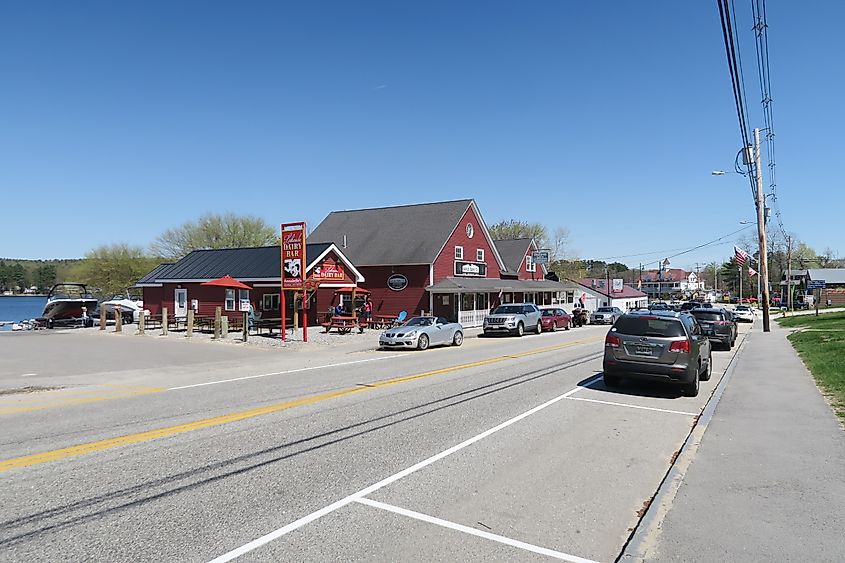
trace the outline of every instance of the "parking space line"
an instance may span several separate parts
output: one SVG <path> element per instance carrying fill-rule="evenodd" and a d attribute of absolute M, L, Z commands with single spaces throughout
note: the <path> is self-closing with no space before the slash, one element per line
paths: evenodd
<path fill-rule="evenodd" d="M 570 396 L 566 399 L 581 401 L 624 407 L 645 410 L 691 416 L 698 416 L 699 413 L 695 413 L 675 410 L 657 408 L 631 404 L 601 400 Z"/>
<path fill-rule="evenodd" d="M 528 551 L 551 557 L 560 560 L 576 563 L 597 563 L 594 561 L 546 548 L 483 531 L 421 513 L 405 509 L 366 498 L 359 498 L 355 502 L 407 517 L 479 537 Z"/>
<path fill-rule="evenodd" d="M 297 520 L 226 553 L 214 559 L 209 563 L 225 563 L 243 555 L 304 526 L 353 502 L 363 498 L 378 490 L 420 470 L 491 435 L 520 421 L 568 397 L 578 391 L 581 387 L 576 387 L 556 397 L 479 434 L 428 458 L 316 511 L 302 517 Z M 593 379 L 601 377 L 597 375 Z"/>

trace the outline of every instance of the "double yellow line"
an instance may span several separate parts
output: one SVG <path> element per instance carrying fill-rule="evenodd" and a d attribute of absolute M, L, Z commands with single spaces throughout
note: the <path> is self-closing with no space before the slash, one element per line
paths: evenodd
<path fill-rule="evenodd" d="M 576 340 L 566 343 L 449 367 L 342 389 L 266 406 L 186 423 L 63 448 L 0 461 L 0 472 L 16 469 L 105 450 L 125 445 L 167 437 L 195 430 L 203 429 L 273 413 L 296 407 L 308 405 L 352 395 L 380 388 L 443 374 L 543 353 L 578 345 L 601 341 L 604 336 Z"/>

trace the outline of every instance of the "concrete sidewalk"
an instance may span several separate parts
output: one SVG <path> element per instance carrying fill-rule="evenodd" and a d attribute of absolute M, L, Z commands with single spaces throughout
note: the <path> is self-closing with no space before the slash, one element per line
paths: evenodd
<path fill-rule="evenodd" d="M 621 561 L 641 559 L 658 562 L 699 561 L 775 561 L 816 562 L 845 560 L 845 433 L 787 339 L 789 331 L 772 322 L 772 333 L 762 334 L 758 323 L 737 360 L 736 366 L 663 521 L 649 531 L 649 537 L 635 537 Z"/>

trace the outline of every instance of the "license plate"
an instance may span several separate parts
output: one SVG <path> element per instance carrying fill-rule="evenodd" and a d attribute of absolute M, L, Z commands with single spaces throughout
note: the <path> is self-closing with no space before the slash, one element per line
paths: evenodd
<path fill-rule="evenodd" d="M 651 355 L 651 348 L 647 346 L 636 346 L 635 351 L 636 354 L 641 355 Z"/>

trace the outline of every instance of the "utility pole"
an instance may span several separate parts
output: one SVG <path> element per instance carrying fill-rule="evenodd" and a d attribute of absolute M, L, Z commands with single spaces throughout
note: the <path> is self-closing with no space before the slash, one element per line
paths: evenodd
<path fill-rule="evenodd" d="M 763 191 L 763 183 L 761 165 L 760 136 L 760 132 L 759 128 L 754 128 L 756 171 L 756 196 L 757 218 L 758 235 L 760 262 L 760 280 L 762 287 L 763 325 L 763 332 L 770 332 L 769 287 L 769 279 L 767 249 L 765 218 L 765 197 Z"/>
<path fill-rule="evenodd" d="M 787 273 L 787 287 L 788 295 L 787 300 L 789 312 L 793 312 L 793 298 L 791 268 L 791 236 L 787 236 L 787 260 L 788 264 Z"/>

